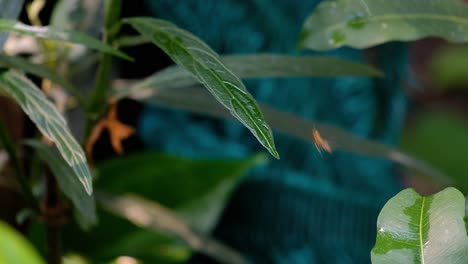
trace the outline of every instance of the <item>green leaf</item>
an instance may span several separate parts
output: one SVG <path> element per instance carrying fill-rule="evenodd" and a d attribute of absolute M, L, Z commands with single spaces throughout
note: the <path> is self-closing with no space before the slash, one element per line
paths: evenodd
<path fill-rule="evenodd" d="M 167 21 L 149 18 L 131 18 L 123 21 L 133 26 L 141 34 L 149 38 L 166 53 L 168 54 L 175 63 L 185 68 L 199 80 L 224 107 L 230 110 L 231 114 L 247 127 L 259 141 L 274 157 L 279 158 L 279 154 L 276 150 L 273 137 L 271 130 L 265 121 L 263 115 L 254 99 L 237 76 L 232 73 L 220 60 L 218 55 L 202 41 L 188 32 Z"/>
<path fill-rule="evenodd" d="M 368 65 L 345 60 L 333 57 L 315 56 L 305 56 L 301 57 L 269 54 L 256 54 L 254 55 L 241 55 L 221 56 L 220 60 L 240 78 L 288 77 L 305 77 L 310 76 L 321 77 L 344 76 L 368 76 L 379 77 L 383 75 L 381 72 Z M 161 88 L 190 86 L 198 83 L 194 77 L 187 71 L 183 68 L 178 66 L 171 66 L 150 76 L 144 80 L 133 85 L 129 89 L 124 89 L 115 96 L 121 98 L 128 96 L 136 96 L 140 93 L 147 97 Z"/>
<path fill-rule="evenodd" d="M 468 193 L 468 180 L 466 176 L 468 169 L 468 165 L 465 157 L 468 157 L 468 120 L 461 115 L 455 113 L 433 109 L 434 110 L 418 112 L 412 117 L 412 121 L 410 125 L 402 134 L 401 147 L 410 154 L 419 157 L 423 160 L 437 167 L 454 181 L 453 185 L 465 193 Z"/>
<path fill-rule="evenodd" d="M 78 95 L 78 93 L 73 85 L 67 80 L 55 72 L 50 70 L 44 65 L 35 64 L 26 59 L 20 57 L 12 56 L 0 55 L 0 66 L 11 68 L 15 68 L 16 69 L 37 76 L 41 78 L 47 79 L 58 85 L 62 87 L 73 95 Z"/>
<path fill-rule="evenodd" d="M 45 260 L 42 260 L 40 256 L 34 248 L 29 241 L 28 241 L 19 233 L 4 222 L 0 221 L 0 263 L 5 264 L 25 263 L 32 264 L 45 264 Z"/>
<path fill-rule="evenodd" d="M 407 168 L 413 169 L 443 184 L 450 184 L 451 180 L 432 166 L 390 146 L 354 135 L 342 129 L 311 120 L 307 120 L 292 114 L 279 111 L 267 106 L 260 104 L 260 106 L 265 115 L 266 120 L 270 123 L 272 128 L 279 132 L 298 138 L 315 145 L 321 151 L 321 145 L 314 140 L 313 131 L 317 131 L 322 139 L 322 142 L 327 142 L 331 151 L 338 150 L 346 151 L 362 155 L 384 158 L 391 160 Z M 178 89 L 164 89 L 155 93 L 152 97 L 144 99 L 143 101 L 150 104 L 167 107 L 181 109 L 218 118 L 232 119 L 232 116 L 211 97 L 205 90 L 198 87 L 182 87 Z"/>
<path fill-rule="evenodd" d="M 307 48 L 317 50 L 327 50 L 345 46 L 349 46 L 357 48 L 365 48 L 391 41 L 411 41 L 431 36 L 440 37 L 452 42 L 466 42 L 468 38 L 468 4 L 462 0 L 393 0 L 389 1 L 375 0 L 323 0 L 306 20 L 301 33 L 299 44 L 300 48 Z"/>
<path fill-rule="evenodd" d="M 20 22 L 12 20 L 0 19 L 0 32 L 14 32 L 18 34 L 29 35 L 35 37 L 44 39 L 57 41 L 74 43 L 83 45 L 89 48 L 95 49 L 102 52 L 108 53 L 127 60 L 132 60 L 129 56 L 122 52 L 94 38 L 80 32 L 76 31 L 68 30 L 64 30 L 51 26 L 46 27 L 32 26 L 20 23 Z"/>
<path fill-rule="evenodd" d="M 468 78 L 466 70 L 468 67 L 468 46 L 448 46 L 440 49 L 435 52 L 429 62 L 430 77 L 437 85 L 444 86 L 440 88 L 451 89 L 468 88 Z"/>
<path fill-rule="evenodd" d="M 63 116 L 58 112 L 54 106 L 33 83 L 23 76 L 13 71 L 8 71 L 0 74 L 0 89 L 5 91 L 20 105 L 23 110 L 43 134 L 55 143 L 62 156 L 73 170 L 88 194 L 91 195 L 92 191 L 92 177 L 88 167 L 85 154 L 81 147 L 74 138 L 71 133 Z"/>
<path fill-rule="evenodd" d="M 400 264 L 415 263 L 427 264 L 438 263 L 465 264 L 468 258 L 468 239 L 463 218 L 465 214 L 465 199 L 461 192 L 454 188 L 450 187 L 432 196 L 425 197 L 420 195 L 411 189 L 404 190 L 388 201 L 379 215 L 377 223 L 377 240 L 371 254 L 372 264 Z"/>
<path fill-rule="evenodd" d="M 243 264 L 247 262 L 241 254 L 216 240 L 200 233 L 193 229 L 169 209 L 155 202 L 131 195 L 114 196 L 106 194 L 98 194 L 98 201 L 108 210 L 115 214 L 128 220 L 136 225 L 152 230 L 169 234 L 177 237 L 181 239 L 194 250 L 205 254 L 222 263 L 237 264 Z"/>
<path fill-rule="evenodd" d="M 25 145 L 32 147 L 37 151 L 39 158 L 46 162 L 49 166 L 55 177 L 60 188 L 66 196 L 70 199 L 80 215 L 78 218 L 81 222 L 82 227 L 86 229 L 97 223 L 95 200 L 93 195 L 88 195 L 81 186 L 74 172 L 66 163 L 57 151 L 38 141 L 28 140 Z"/>
<path fill-rule="evenodd" d="M 232 160 L 191 160 L 163 154 L 149 152 L 129 155 L 113 159 L 97 165 L 97 173 L 96 188 L 117 194 L 134 193 L 149 199 L 157 201 L 169 207 L 174 208 L 185 216 L 188 221 L 200 230 L 210 230 L 217 220 L 232 190 L 236 185 L 240 178 L 248 169 L 266 161 L 265 156 L 260 154 L 248 159 Z M 131 169 L 132 173 L 127 172 Z"/>

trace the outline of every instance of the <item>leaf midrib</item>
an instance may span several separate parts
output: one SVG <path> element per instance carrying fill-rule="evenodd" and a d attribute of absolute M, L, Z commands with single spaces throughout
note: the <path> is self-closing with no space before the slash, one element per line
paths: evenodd
<path fill-rule="evenodd" d="M 176 41 L 171 37 L 169 35 L 169 38 L 173 44 L 174 44 L 186 51 L 188 55 L 193 61 L 199 65 L 205 70 L 212 74 L 221 86 L 229 96 L 235 100 L 245 113 L 250 113 L 244 106 L 234 93 L 231 92 L 226 86 L 223 81 L 217 73 L 211 68 L 207 67 L 201 62 L 194 57 L 189 50 L 182 45 L 177 41 Z M 269 143 L 268 137 L 264 134 L 263 130 L 259 127 L 253 118 L 249 116 L 249 118 L 253 124 L 257 132 L 260 132 L 263 138 L 266 139 L 266 143 L 268 144 L 269 148 L 273 149 L 270 142 Z M 218 60 L 219 65 L 225 66 Z M 231 102 L 230 109 L 234 109 Z M 246 92 L 241 89 L 238 89 L 242 92 Z M 231 73 L 230 72 L 230 71 L 226 68 L 227 72 Z M 203 81 L 206 85 L 210 85 L 209 84 Z M 195 76 L 198 80 L 199 77 L 195 75 Z M 223 103 L 221 99 L 221 103 Z"/>
<path fill-rule="evenodd" d="M 424 254 L 424 250 L 423 233 L 423 220 L 425 211 L 425 203 L 426 197 L 422 197 L 422 202 L 420 215 L 419 220 L 419 240 L 420 252 L 421 264 L 425 264 Z"/>

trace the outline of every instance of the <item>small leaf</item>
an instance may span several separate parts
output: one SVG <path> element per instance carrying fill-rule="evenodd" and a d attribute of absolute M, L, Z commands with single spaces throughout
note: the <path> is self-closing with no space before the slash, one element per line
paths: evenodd
<path fill-rule="evenodd" d="M 66 196 L 70 199 L 80 215 L 78 219 L 82 220 L 81 224 L 85 229 L 97 223 L 95 200 L 93 195 L 88 195 L 81 186 L 74 172 L 66 163 L 57 151 L 38 141 L 28 140 L 25 145 L 32 147 L 37 151 L 39 158 L 46 162 L 49 166 L 60 188 Z"/>
<path fill-rule="evenodd" d="M 299 43 L 299 47 L 317 50 L 327 50 L 345 46 L 350 46 L 356 48 L 365 48 L 391 41 L 411 41 L 431 36 L 440 37 L 452 42 L 468 42 L 468 4 L 463 0 L 393 0 L 389 1 L 375 0 L 328 0 L 320 3 L 305 22 Z"/>
<path fill-rule="evenodd" d="M 127 60 L 132 60 L 129 56 L 122 52 L 92 37 L 80 32 L 68 30 L 64 30 L 51 26 L 45 27 L 25 25 L 17 21 L 12 20 L 0 19 L 0 32 L 14 32 L 18 34 L 28 35 L 39 38 L 51 40 L 81 44 L 89 48 L 95 49 L 103 52 L 108 53 Z"/>
<path fill-rule="evenodd" d="M 21 263 L 36 264 L 45 264 L 45 260 L 42 260 L 40 256 L 29 241 L 25 239 L 22 235 L 5 223 L 0 220 L 0 263 L 5 264 Z"/>
<path fill-rule="evenodd" d="M 344 76 L 371 76 L 378 77 L 383 75 L 381 72 L 368 65 L 362 64 L 333 57 L 315 56 L 305 56 L 301 57 L 269 54 L 256 54 L 254 55 L 241 55 L 221 56 L 220 60 L 240 78 L 288 77 L 305 77 L 310 76 L 321 77 Z M 119 99 L 128 96 L 140 94 L 148 96 L 162 88 L 191 86 L 197 83 L 196 79 L 186 70 L 179 66 L 171 66 L 150 76 L 144 80 L 133 85 L 129 89 L 124 89 L 115 96 Z"/>
<path fill-rule="evenodd" d="M 379 215 L 377 223 L 377 242 L 371 253 L 372 264 L 405 264 L 410 263 L 433 264 L 441 263 L 464 264 L 468 258 L 468 239 L 463 218 L 465 214 L 465 199 L 461 192 L 454 188 L 448 188 L 432 196 L 425 197 L 420 195 L 411 189 L 404 190 L 388 201 Z"/>
<path fill-rule="evenodd" d="M 170 56 L 173 61 L 179 65 L 185 68 L 204 85 L 217 100 L 226 108 L 230 110 L 231 114 L 247 127 L 259 141 L 274 157 L 279 158 L 279 154 L 276 150 L 272 133 L 264 119 L 263 115 L 254 99 L 237 76 L 232 73 L 220 60 L 218 55 L 202 41 L 188 32 L 167 21 L 149 18 L 131 18 L 123 21 L 133 26 L 141 34 L 149 38 L 166 53 Z"/>
<path fill-rule="evenodd" d="M 92 191 L 92 177 L 88 167 L 85 154 L 81 147 L 74 138 L 71 133 L 63 116 L 58 112 L 54 106 L 33 83 L 23 76 L 12 71 L 8 71 L 0 74 L 0 88 L 6 92 L 20 105 L 23 110 L 36 125 L 43 134 L 55 143 L 62 156 L 73 170 L 88 194 L 91 195 Z"/>

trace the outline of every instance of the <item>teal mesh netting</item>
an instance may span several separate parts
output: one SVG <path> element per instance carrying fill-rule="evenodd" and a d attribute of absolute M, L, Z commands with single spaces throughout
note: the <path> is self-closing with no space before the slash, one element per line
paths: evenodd
<path fill-rule="evenodd" d="M 319 154 L 314 146 L 285 135 L 275 134 L 275 139 L 281 158 L 253 171 L 238 187 L 214 232 L 214 236 L 246 254 L 255 263 L 370 263 L 370 251 L 375 239 L 375 229 L 378 212 L 385 202 L 400 189 L 395 170 L 392 164 L 388 161 L 341 152 Z M 245 82 L 248 88 L 257 100 L 273 107 L 311 119 L 338 126 L 358 135 L 392 145 L 397 141 L 405 111 L 405 98 L 400 87 L 407 71 L 406 48 L 402 43 L 392 43 L 375 48 L 374 58 L 387 77 L 382 79 L 348 77 L 326 78 L 263 79 Z M 154 16 L 169 20 L 199 36 L 218 52 L 225 54 L 267 52 L 297 54 L 296 43 L 303 21 L 319 1 L 315 0 L 186 0 L 182 1 L 166 0 L 146 0 L 147 5 Z M 264 150 L 246 128 L 235 122 L 206 118 L 184 112 L 147 107 L 139 123 L 139 130 L 145 143 L 152 148 L 190 157 L 241 157 Z M 326 54 L 359 61 L 365 61 L 363 51 L 343 48 Z M 208 263 L 207 259 L 197 255 L 192 261 L 198 263 Z"/>

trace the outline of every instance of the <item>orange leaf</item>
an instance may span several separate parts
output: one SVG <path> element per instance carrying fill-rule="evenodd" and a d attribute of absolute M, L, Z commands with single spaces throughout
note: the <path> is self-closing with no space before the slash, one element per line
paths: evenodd
<path fill-rule="evenodd" d="M 117 113 L 117 104 L 114 102 L 108 112 L 106 117 L 98 122 L 93 129 L 87 141 L 86 146 L 86 151 L 90 160 L 92 160 L 92 153 L 93 147 L 96 142 L 100 137 L 104 129 L 108 130 L 110 137 L 110 142 L 115 152 L 119 154 L 123 154 L 124 152 L 122 144 L 122 141 L 128 138 L 135 132 L 134 128 L 128 125 L 122 123 L 118 120 Z"/>

